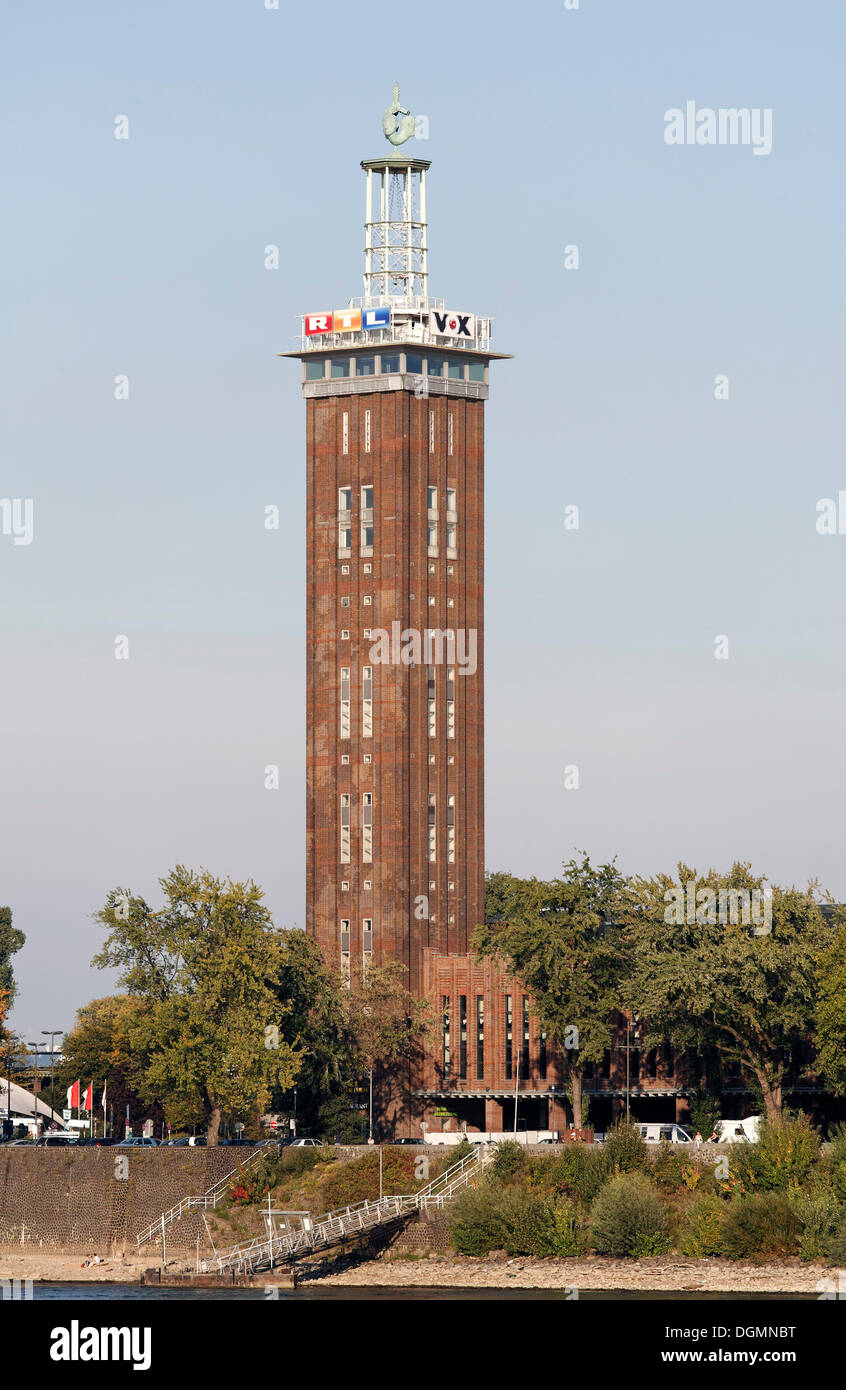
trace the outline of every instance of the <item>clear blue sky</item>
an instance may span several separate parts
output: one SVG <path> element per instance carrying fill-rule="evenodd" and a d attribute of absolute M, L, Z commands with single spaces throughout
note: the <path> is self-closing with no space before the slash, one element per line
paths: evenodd
<path fill-rule="evenodd" d="M 7 10 L 2 46 L 4 234 L 0 497 L 34 498 L 34 543 L 19 547 L 0 534 L 2 764 L 0 768 L 0 893 L 28 940 L 15 965 L 22 992 L 12 1020 L 22 1032 L 71 1024 L 77 1006 L 112 986 L 88 964 L 102 937 L 90 915 L 118 883 L 156 901 L 155 880 L 178 861 L 261 882 L 279 924 L 304 922 L 304 413 L 295 366 L 274 354 L 295 345 L 298 313 L 342 304 L 361 291 L 363 182 L 359 161 L 383 149 L 380 121 L 394 82 L 430 127 L 430 289 L 454 307 L 493 315 L 496 347 L 516 357 L 495 367 L 487 420 L 487 867 L 550 876 L 576 846 L 635 871 L 746 858 L 776 881 L 819 879 L 846 898 L 843 839 L 846 538 L 816 535 L 815 503 L 846 486 L 842 441 L 844 149 L 842 74 L 846 13 L 837 2 L 582 0 L 577 12 L 554 0 L 368 7 L 334 2 L 266 11 L 263 0 L 51 2 Z M 664 145 L 664 110 L 686 103 L 772 108 L 774 151 Z M 264 791 L 263 768 L 280 765 L 281 791 Z M 281 506 L 280 531 L 263 530 L 263 508 Z M 581 269 L 564 270 L 564 246 L 579 245 Z M 130 400 L 114 401 L 115 375 L 129 375 Z M 729 375 L 730 400 L 714 401 L 714 377 Z M 281 269 L 264 269 L 265 245 L 280 246 Z M 564 507 L 580 507 L 580 531 L 564 530 Z M 130 661 L 113 659 L 116 635 L 130 637 Z M 580 790 L 564 791 L 566 765 L 580 766 Z M 129 116 L 130 140 L 113 139 L 115 116 Z M 730 637 L 730 660 L 714 660 L 716 635 Z"/>

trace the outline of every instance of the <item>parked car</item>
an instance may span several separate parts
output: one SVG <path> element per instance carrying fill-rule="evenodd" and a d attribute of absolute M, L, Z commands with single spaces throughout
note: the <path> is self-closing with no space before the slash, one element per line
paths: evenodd
<path fill-rule="evenodd" d="M 159 1147 L 159 1142 L 152 1137 L 130 1136 L 118 1142 L 117 1147 Z"/>
<path fill-rule="evenodd" d="M 192 1147 L 203 1147 L 207 1146 L 207 1139 L 206 1135 L 195 1135 L 188 1138 L 188 1145 Z"/>
<path fill-rule="evenodd" d="M 112 1138 L 95 1137 L 90 1137 L 79 1140 L 80 1146 L 91 1147 L 109 1147 L 117 1145 L 118 1141 Z"/>
<path fill-rule="evenodd" d="M 311 1137 L 297 1137 L 290 1141 L 290 1147 L 323 1147 L 321 1141 Z"/>
<path fill-rule="evenodd" d="M 66 1132 L 54 1132 L 41 1136 L 36 1142 L 38 1146 L 45 1147 L 64 1147 L 77 1145 L 79 1141 L 79 1137 L 76 1131 L 68 1131 Z"/>
<path fill-rule="evenodd" d="M 236 1147 L 249 1147 L 253 1148 L 260 1147 L 264 1141 L 255 1141 L 241 1138 L 239 1139 L 228 1139 L 219 1141 L 219 1146 Z"/>
<path fill-rule="evenodd" d="M 407 1145 L 422 1146 L 424 1142 L 423 1138 L 405 1137 L 401 1137 L 393 1141 L 394 1144 L 399 1145 Z"/>
<path fill-rule="evenodd" d="M 637 1127 L 647 1144 L 666 1142 L 682 1144 L 693 1144 L 693 1138 L 689 1132 L 680 1125 L 667 1123 L 663 1124 L 647 1123 L 640 1123 Z"/>

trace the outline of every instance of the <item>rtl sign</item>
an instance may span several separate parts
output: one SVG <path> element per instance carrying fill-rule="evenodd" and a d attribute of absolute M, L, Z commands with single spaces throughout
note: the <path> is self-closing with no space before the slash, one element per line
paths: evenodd
<path fill-rule="evenodd" d="M 328 313 L 309 313 L 305 315 L 305 334 L 310 335 L 368 330 L 390 326 L 390 307 L 379 308 L 338 310 Z"/>

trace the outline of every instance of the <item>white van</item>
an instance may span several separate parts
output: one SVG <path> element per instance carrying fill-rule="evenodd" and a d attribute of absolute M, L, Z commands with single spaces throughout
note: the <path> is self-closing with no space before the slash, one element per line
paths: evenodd
<path fill-rule="evenodd" d="M 647 1144 L 657 1144 L 664 1142 L 683 1144 L 691 1144 L 693 1140 L 691 1135 L 680 1125 L 672 1123 L 639 1123 L 637 1127 Z"/>
<path fill-rule="evenodd" d="M 715 1142 L 723 1144 L 748 1142 L 758 1143 L 760 1135 L 759 1129 L 761 1120 L 761 1115 L 754 1115 L 741 1120 L 721 1120 L 717 1122 L 716 1129 L 717 1138 Z"/>

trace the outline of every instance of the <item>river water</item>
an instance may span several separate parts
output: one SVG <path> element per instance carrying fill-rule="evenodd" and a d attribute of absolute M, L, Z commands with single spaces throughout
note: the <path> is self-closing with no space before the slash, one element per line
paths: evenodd
<path fill-rule="evenodd" d="M 159 1288 L 119 1283 L 33 1283 L 33 1300 L 94 1301 L 298 1301 L 379 1301 L 400 1299 L 404 1301 L 479 1301 L 573 1301 L 572 1292 L 564 1289 L 512 1289 L 379 1287 L 304 1285 L 294 1290 L 275 1287 L 264 1289 Z M 759 1293 L 633 1290 L 605 1291 L 579 1291 L 579 1301 L 676 1302 L 816 1301 L 818 1294 L 767 1294 Z"/>

